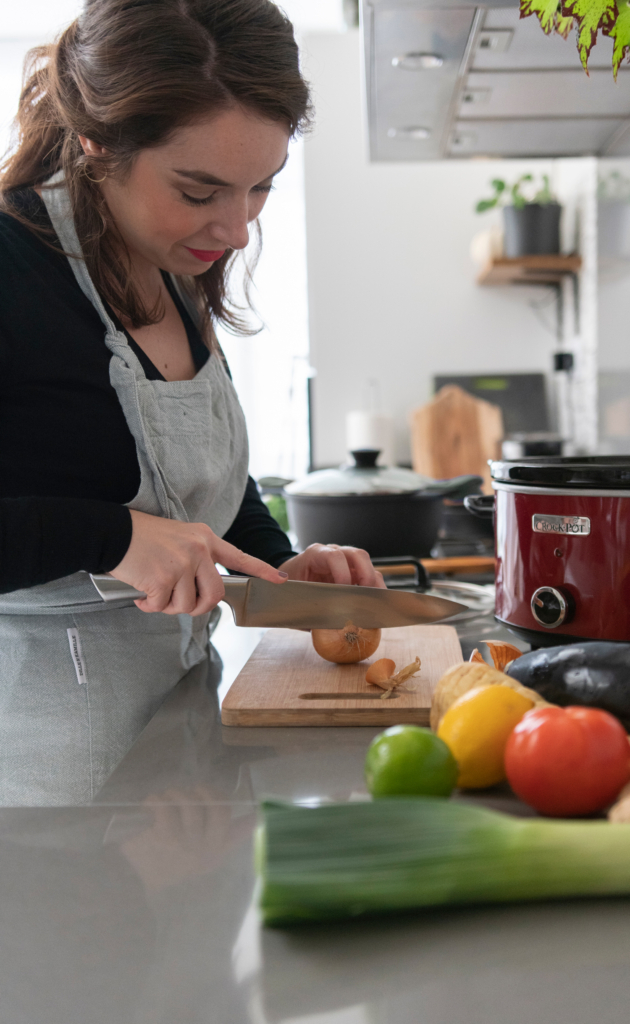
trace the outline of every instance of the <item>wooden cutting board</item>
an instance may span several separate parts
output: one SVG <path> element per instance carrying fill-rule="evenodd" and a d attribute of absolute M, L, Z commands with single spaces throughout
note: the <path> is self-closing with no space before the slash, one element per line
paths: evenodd
<path fill-rule="evenodd" d="M 460 644 L 453 626 L 428 625 L 384 629 L 380 646 L 373 657 L 359 664 L 337 665 L 325 661 L 313 650 L 310 633 L 286 629 L 271 629 L 265 634 L 227 693 L 222 705 L 222 724 L 228 726 L 382 726 L 403 723 L 428 725 L 432 691 L 446 669 L 463 661 Z M 387 699 L 379 699 L 381 691 L 364 682 L 368 664 L 384 657 L 393 658 L 398 670 L 414 661 L 418 655 L 422 663 L 421 672 L 406 683 L 407 693 L 400 692 Z"/>
<path fill-rule="evenodd" d="M 456 385 L 445 385 L 429 403 L 411 413 L 412 462 L 414 471 L 440 480 L 465 474 L 477 474 L 484 479 L 484 493 L 492 494 L 489 461 L 500 457 L 500 443 L 504 436 L 502 413 L 499 407 L 472 395 Z"/>

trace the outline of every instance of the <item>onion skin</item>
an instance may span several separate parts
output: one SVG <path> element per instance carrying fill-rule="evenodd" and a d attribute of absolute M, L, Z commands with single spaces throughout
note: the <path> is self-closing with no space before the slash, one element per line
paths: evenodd
<path fill-rule="evenodd" d="M 381 629 L 364 629 L 349 622 L 341 629 L 313 629 L 311 633 L 314 650 L 324 659 L 337 664 L 346 664 L 359 662 L 371 656 L 378 648 L 381 638 Z"/>
<path fill-rule="evenodd" d="M 368 669 L 366 675 L 366 682 L 374 684 L 385 683 L 393 676 L 396 668 L 395 663 L 392 659 L 382 658 L 372 664 Z"/>

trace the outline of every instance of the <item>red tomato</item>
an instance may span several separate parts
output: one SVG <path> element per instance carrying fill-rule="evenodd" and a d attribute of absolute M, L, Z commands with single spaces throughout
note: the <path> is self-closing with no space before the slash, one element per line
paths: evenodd
<path fill-rule="evenodd" d="M 573 706 L 565 708 L 555 707 L 534 709 L 526 713 L 509 737 L 505 752 L 505 767 L 508 780 L 515 793 L 525 802 L 543 814 L 562 817 L 588 814 L 610 805 L 630 777 L 630 745 L 625 731 L 617 719 L 608 713 L 598 709 Z"/>

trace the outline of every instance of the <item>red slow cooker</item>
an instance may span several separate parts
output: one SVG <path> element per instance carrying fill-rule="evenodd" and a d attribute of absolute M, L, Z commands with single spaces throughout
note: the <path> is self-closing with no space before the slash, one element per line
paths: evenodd
<path fill-rule="evenodd" d="M 585 640 L 630 641 L 630 456 L 581 458 L 537 457 L 490 463 L 495 494 L 496 586 L 496 618 L 512 631 L 535 646 L 550 646 Z"/>

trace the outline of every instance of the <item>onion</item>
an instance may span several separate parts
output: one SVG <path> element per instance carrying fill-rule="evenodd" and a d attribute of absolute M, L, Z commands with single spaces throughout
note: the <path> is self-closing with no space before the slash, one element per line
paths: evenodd
<path fill-rule="evenodd" d="M 349 622 L 341 629 L 312 629 L 312 641 L 315 651 L 325 660 L 339 664 L 354 663 L 369 657 L 376 651 L 380 643 L 381 635 L 381 629 L 365 629 Z"/>

